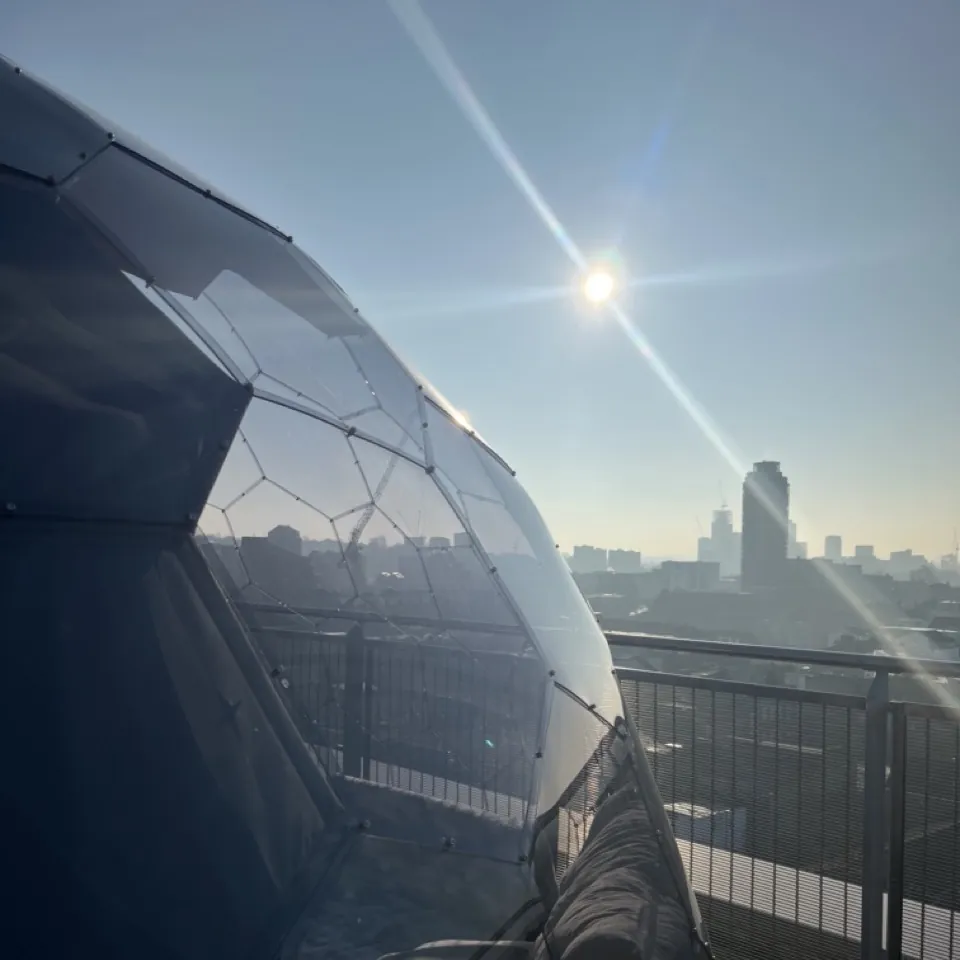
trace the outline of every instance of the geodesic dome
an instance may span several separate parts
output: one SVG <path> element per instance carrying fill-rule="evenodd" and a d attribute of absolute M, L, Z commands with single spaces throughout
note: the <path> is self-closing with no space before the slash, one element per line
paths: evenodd
<path fill-rule="evenodd" d="M 0 60 L 0 318 L 0 398 L 9 411 L 0 426 L 3 535 L 17 544 L 5 571 L 6 602 L 25 630 L 39 631 L 73 712 L 66 721 L 60 707 L 42 719 L 52 758 L 23 753 L 25 793 L 13 814 L 71 863 L 84 852 L 82 890 L 135 897 L 133 927 L 153 924 L 158 956 L 213 956 L 278 937 L 283 920 L 338 865 L 353 862 L 337 844 L 357 830 L 380 892 L 420 871 L 432 912 L 450 910 L 436 897 L 460 875 L 478 930 L 490 930 L 537 893 L 530 861 L 544 823 L 554 824 L 551 866 L 559 876 L 577 856 L 609 774 L 604 767 L 624 714 L 607 644 L 533 504 L 506 465 L 429 385 L 406 369 L 328 276 L 284 236 L 158 154 Z M 67 771 L 63 788 L 83 813 L 65 809 L 44 784 Z M 31 707 L 18 689 L 5 698 L 9 722 Z M 492 864 L 493 873 L 447 864 L 459 853 Z M 199 914 L 189 891 L 220 908 Z M 129 783 L 112 771 L 118 758 L 130 764 Z M 135 874 L 137 860 L 149 862 L 152 880 Z M 369 868 L 350 881 L 372 890 Z M 335 956 L 339 947 L 324 939 L 318 951 Z"/>

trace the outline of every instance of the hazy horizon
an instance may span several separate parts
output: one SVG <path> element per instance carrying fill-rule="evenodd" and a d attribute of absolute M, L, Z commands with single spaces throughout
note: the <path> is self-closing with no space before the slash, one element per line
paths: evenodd
<path fill-rule="evenodd" d="M 960 83 L 960 8 L 946 0 L 927 0 L 923 16 L 893 0 L 857 0 L 841 7 L 762 5 L 746 0 L 658 5 L 621 0 L 419 5 L 478 102 L 562 227 L 561 243 L 501 166 L 386 1 L 189 6 L 182 0 L 135 9 L 116 0 L 71 5 L 59 0 L 10 0 L 0 11 L 2 52 L 146 139 L 286 231 L 327 269 L 393 347 L 458 406 L 515 469 L 566 552 L 576 544 L 637 549 L 650 556 L 690 556 L 724 498 L 739 519 L 741 475 L 731 465 L 778 459 L 791 483 L 792 513 L 813 557 L 828 534 L 875 546 L 879 555 L 908 547 L 935 560 L 952 549 L 960 511 L 955 485 L 960 453 L 944 427 L 960 401 L 958 299 L 960 292 L 960 118 L 952 101 Z M 614 253 L 626 276 L 637 281 L 625 306 L 637 329 L 704 416 L 698 425 L 616 321 L 586 308 L 575 291 L 577 271 L 562 246 L 566 235 L 589 257 Z"/>

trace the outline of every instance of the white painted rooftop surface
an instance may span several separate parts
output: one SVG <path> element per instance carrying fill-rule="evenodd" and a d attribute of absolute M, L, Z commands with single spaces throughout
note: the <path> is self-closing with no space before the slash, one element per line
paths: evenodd
<path fill-rule="evenodd" d="M 861 887 L 857 885 L 701 844 L 680 841 L 679 848 L 693 888 L 699 898 L 708 897 L 850 940 L 860 941 Z M 905 956 L 934 960 L 960 960 L 960 913 L 907 899 L 903 909 L 903 952 Z"/>

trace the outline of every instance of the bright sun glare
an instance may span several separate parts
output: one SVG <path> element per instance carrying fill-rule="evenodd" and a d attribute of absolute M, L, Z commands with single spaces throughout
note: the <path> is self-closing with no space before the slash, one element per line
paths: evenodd
<path fill-rule="evenodd" d="M 614 291 L 615 283 L 612 274 L 604 270 L 594 270 L 587 275 L 583 283 L 583 293 L 590 302 L 596 304 L 601 304 L 609 300 Z"/>

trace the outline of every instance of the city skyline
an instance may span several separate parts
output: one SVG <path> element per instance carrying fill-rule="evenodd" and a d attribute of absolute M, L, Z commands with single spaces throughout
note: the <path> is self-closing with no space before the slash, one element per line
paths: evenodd
<path fill-rule="evenodd" d="M 724 497 L 712 510 L 710 523 L 697 521 L 698 536 L 687 550 L 673 554 L 641 550 L 637 547 L 626 547 L 587 540 L 570 546 L 559 545 L 566 556 L 573 560 L 578 554 L 587 558 L 592 553 L 620 554 L 642 556 L 646 564 L 675 559 L 693 559 L 719 561 L 726 571 L 723 576 L 740 575 L 739 558 L 742 517 Z M 793 517 L 793 511 L 788 508 L 786 516 L 786 557 L 799 559 L 820 558 L 835 560 L 887 561 L 911 554 L 934 565 L 955 557 L 954 562 L 960 562 L 960 544 L 956 527 L 951 530 L 942 550 L 928 552 L 908 543 L 886 548 L 869 536 L 864 539 L 852 538 L 835 531 L 819 537 L 808 535 L 808 527 L 801 528 Z M 737 557 L 735 563 L 729 554 L 733 550 Z M 779 468 L 780 462 L 773 462 L 773 466 Z M 720 554 L 716 555 L 718 539 Z M 754 468 L 767 464 L 755 463 Z M 617 565 L 610 563 L 610 568 L 615 569 Z"/>
<path fill-rule="evenodd" d="M 768 456 L 783 462 L 791 478 L 802 539 L 815 546 L 833 532 L 886 553 L 908 547 L 933 559 L 950 551 L 960 512 L 952 478 L 960 468 L 960 451 L 944 437 L 943 415 L 960 401 L 953 360 L 960 350 L 956 168 L 960 167 L 960 124 L 948 93 L 960 83 L 955 6 L 934 2 L 923 19 L 901 5 L 855 2 L 843 8 L 782 10 L 731 1 L 719 17 L 706 2 L 687 9 L 612 1 L 600 17 L 582 4 L 421 4 L 463 78 L 561 226 L 551 235 L 385 2 L 306 6 L 285 0 L 272 10 L 170 7 L 164 16 L 102 0 L 79 9 L 51 0 L 12 0 L 0 13 L 6 53 L 139 134 L 291 233 L 329 271 L 400 354 L 458 404 L 513 467 L 565 550 L 590 541 L 659 556 L 691 556 L 724 487 L 731 501 L 748 464 Z M 576 272 L 558 240 L 567 236 L 590 255 L 612 249 L 636 285 L 628 305 L 635 324 L 703 416 L 696 424 L 618 325 L 589 312 L 574 294 Z M 282 64 L 252 72 L 266 50 L 283 49 Z"/>

